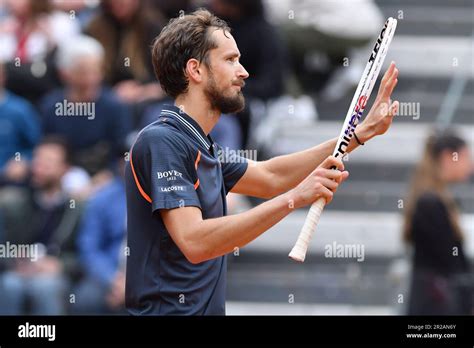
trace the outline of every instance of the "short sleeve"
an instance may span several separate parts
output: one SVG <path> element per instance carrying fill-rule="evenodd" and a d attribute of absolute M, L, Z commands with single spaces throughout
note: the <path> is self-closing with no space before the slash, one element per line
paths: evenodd
<path fill-rule="evenodd" d="M 235 185 L 245 173 L 247 169 L 248 165 L 248 160 L 244 157 L 240 156 L 239 152 L 234 150 L 224 149 L 219 145 L 216 144 L 218 148 L 218 157 L 221 164 L 222 171 L 224 182 L 226 194 L 230 192 Z"/>
<path fill-rule="evenodd" d="M 201 208 L 200 202 L 195 188 L 197 185 L 197 176 L 192 151 L 180 137 L 178 133 L 164 129 L 144 136 L 143 140 L 135 145 L 132 151 L 132 157 L 134 162 L 139 155 L 138 152 L 141 152 L 143 159 L 143 164 L 138 166 L 140 171 L 145 171 L 142 176 L 145 180 L 145 188 L 149 193 L 149 200 L 151 198 L 152 212 L 161 209 L 172 209 L 185 206 L 195 206 Z"/>

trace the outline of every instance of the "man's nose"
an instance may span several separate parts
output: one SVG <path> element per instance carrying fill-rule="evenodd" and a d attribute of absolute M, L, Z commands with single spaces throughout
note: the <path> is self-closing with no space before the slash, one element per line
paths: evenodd
<path fill-rule="evenodd" d="M 249 73 L 247 71 L 243 66 L 243 65 L 239 63 L 240 69 L 239 68 L 238 74 L 239 78 L 246 79 L 249 77 Z"/>

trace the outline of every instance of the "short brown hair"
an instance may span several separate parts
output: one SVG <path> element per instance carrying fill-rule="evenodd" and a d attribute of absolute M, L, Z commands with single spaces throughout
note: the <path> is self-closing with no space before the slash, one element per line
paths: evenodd
<path fill-rule="evenodd" d="M 210 28 L 215 28 L 223 30 L 225 32 L 231 32 L 226 22 L 213 15 L 208 10 L 200 9 L 190 14 L 171 19 L 154 41 L 152 51 L 152 61 L 154 68 L 155 74 L 165 92 L 169 95 L 174 98 L 187 91 L 189 82 L 185 74 L 185 70 L 188 60 L 193 58 L 198 60 L 209 66 L 208 57 L 208 52 L 218 46 L 211 36 Z"/>

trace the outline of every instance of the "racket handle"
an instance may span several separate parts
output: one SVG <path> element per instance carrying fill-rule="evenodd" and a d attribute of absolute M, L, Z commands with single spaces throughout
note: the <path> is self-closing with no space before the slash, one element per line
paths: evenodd
<path fill-rule="evenodd" d="M 294 260 L 300 262 L 304 262 L 307 250 L 325 205 L 325 199 L 320 197 L 317 201 L 312 204 L 310 209 L 308 213 L 301 231 L 295 244 L 293 248 L 289 254 L 289 257 Z"/>

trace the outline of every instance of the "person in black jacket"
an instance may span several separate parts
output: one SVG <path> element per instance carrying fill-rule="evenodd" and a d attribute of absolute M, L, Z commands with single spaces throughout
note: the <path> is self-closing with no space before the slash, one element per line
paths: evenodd
<path fill-rule="evenodd" d="M 61 137 L 45 137 L 35 149 L 31 166 L 30 184 L 26 187 L 8 187 L 0 192 L 0 216 L 2 221 L 0 241 L 3 250 L 17 250 L 17 253 L 10 252 L 0 258 L 0 315 L 20 315 L 24 314 L 41 315 L 60 315 L 66 313 L 67 303 L 75 299 L 74 294 L 68 293 L 70 283 L 78 280 L 82 274 L 76 250 L 76 237 L 82 210 L 82 203 L 71 198 L 62 188 L 61 183 L 70 165 L 70 156 L 67 144 Z"/>
<path fill-rule="evenodd" d="M 472 294 L 469 289 L 460 285 L 463 280 L 469 279 L 469 264 L 463 248 L 463 234 L 460 225 L 458 207 L 452 195 L 447 188 L 448 184 L 466 181 L 472 172 L 472 165 L 468 148 L 465 141 L 450 131 L 445 131 L 437 135 L 433 135 L 428 138 L 423 158 L 416 169 L 409 195 L 405 217 L 404 240 L 412 245 L 414 250 L 413 259 L 413 268 L 408 309 L 408 315 L 458 315 L 471 313 L 471 300 Z"/>
<path fill-rule="evenodd" d="M 241 62 L 249 73 L 249 78 L 245 80 L 246 85 L 243 92 L 248 101 L 255 99 L 265 101 L 281 96 L 284 91 L 284 81 L 286 69 L 286 54 L 284 44 L 276 28 L 267 21 L 262 0 L 211 0 L 208 7 L 214 14 L 227 22 L 232 29 L 232 34 L 236 41 L 241 53 Z M 247 149 L 249 145 L 250 129 L 252 116 L 249 106 L 236 115 L 240 125 L 242 136 L 242 148 Z"/>
<path fill-rule="evenodd" d="M 150 103 L 160 101 L 165 96 L 159 84 L 155 79 L 151 62 L 151 56 L 150 47 L 154 38 L 160 33 L 164 23 L 163 16 L 149 1 L 131 0 L 104 0 L 100 6 L 101 10 L 91 20 L 85 30 L 85 34 L 89 35 L 99 41 L 104 48 L 105 52 L 104 64 L 105 82 L 111 86 L 121 101 L 132 106 L 134 113 L 134 128 L 140 122 L 143 109 Z"/>

